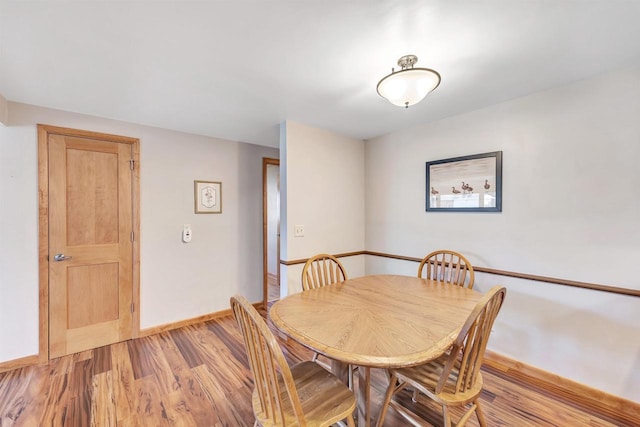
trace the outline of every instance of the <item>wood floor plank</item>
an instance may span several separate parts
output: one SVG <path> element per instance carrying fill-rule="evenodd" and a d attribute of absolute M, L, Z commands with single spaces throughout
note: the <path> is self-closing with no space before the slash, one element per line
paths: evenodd
<path fill-rule="evenodd" d="M 29 383 L 20 379 L 19 371 L 9 371 L 0 378 L 0 426 L 9 425 L 15 423 L 20 417 L 26 408 L 29 402 L 25 398 Z"/>
<path fill-rule="evenodd" d="M 116 425 L 116 411 L 112 372 L 110 370 L 98 374 L 93 377 L 92 382 L 91 397 L 90 424 L 92 427 L 111 426 Z"/>
<path fill-rule="evenodd" d="M 44 398 L 46 387 L 48 380 L 47 371 L 42 367 L 35 367 L 23 377 L 18 378 L 18 386 L 14 388 L 11 394 L 15 400 L 20 402 L 20 407 L 14 407 L 14 411 L 11 415 L 14 424 L 3 422 L 3 418 L 0 414 L 0 426 L 11 425 L 18 427 L 37 426 L 44 407 Z M 0 396 L 4 396 L 4 392 L 1 389 Z M 1 385 L 4 381 L 0 378 L 0 390 Z M 26 384 L 26 388 L 21 387 L 21 384 Z M 4 407 L 3 403 L 0 403 L 0 408 Z"/>
<path fill-rule="evenodd" d="M 203 364 L 204 362 L 197 349 L 193 346 L 192 342 L 186 333 L 186 328 L 179 328 L 168 332 L 169 336 L 173 339 L 182 356 L 190 369 Z"/>
<path fill-rule="evenodd" d="M 205 424 L 199 424 L 193 416 L 192 408 L 188 405 L 183 392 L 179 390 L 168 394 L 163 400 L 164 406 L 169 418 L 171 421 L 171 425 L 177 427 L 192 427 L 196 425 L 207 425 Z M 202 419 L 199 423 L 203 423 Z M 203 422 L 209 422 L 207 420 Z"/>
<path fill-rule="evenodd" d="M 168 426 L 172 425 L 165 407 L 166 404 L 162 401 L 158 385 L 153 376 L 145 376 L 135 381 L 137 398 L 137 403 L 136 412 L 143 426 L 155 427 Z"/>
<path fill-rule="evenodd" d="M 111 346 L 111 362 L 113 382 L 112 381 L 116 421 L 118 425 L 123 422 L 133 422 L 131 418 L 136 416 L 136 400 L 135 379 L 127 343 L 120 342 Z"/>
<path fill-rule="evenodd" d="M 0 374 L 0 427 L 81 426 L 112 427 L 162 427 L 167 426 L 238 427 L 251 426 L 254 420 L 251 404 L 252 380 L 240 332 L 232 318 L 229 316 L 159 334 L 59 358 L 39 366 L 31 366 Z M 576 408 L 537 389 L 528 389 L 519 381 L 510 381 L 508 374 L 483 370 L 485 385 L 481 398 L 481 404 L 489 426 L 602 427 L 624 426 L 609 421 L 593 411 Z M 291 364 L 311 358 L 311 351 L 277 332 L 268 321 L 280 343 L 287 360 Z M 371 378 L 374 421 L 386 386 L 386 376 L 383 370 L 373 369 Z M 422 416 L 430 417 L 436 426 L 440 415 L 437 407 L 422 403 L 412 404 L 410 392 L 397 397 Z M 407 425 L 394 410 L 390 408 L 385 425 L 394 427 Z M 473 416 L 467 425 L 478 426 L 477 420 Z"/>
<path fill-rule="evenodd" d="M 200 385 L 192 372 L 186 359 L 179 350 L 173 334 L 159 334 L 158 337 L 162 350 L 179 387 L 178 391 L 170 395 L 172 407 L 174 406 L 178 412 L 188 412 L 194 423 L 193 425 L 207 425 L 210 421 L 213 408 L 207 399 Z"/>
<path fill-rule="evenodd" d="M 45 395 L 45 403 L 43 406 L 43 411 L 38 425 L 55 427 L 60 426 L 65 426 L 68 421 L 68 407 L 70 399 L 69 385 L 69 374 L 57 374 L 50 377 L 50 381 L 49 386 L 46 390 Z"/>
<path fill-rule="evenodd" d="M 212 416 L 215 422 L 224 425 L 251 425 L 254 420 L 251 404 L 250 402 L 251 390 L 241 390 L 236 394 L 227 393 L 224 388 L 209 369 L 208 367 L 203 365 L 193 369 L 194 374 L 205 392 L 208 399 L 214 409 Z M 235 402 L 232 404 L 226 404 L 223 402 Z"/>
<path fill-rule="evenodd" d="M 94 368 L 93 366 L 94 375 L 97 375 L 106 372 L 110 371 L 112 369 L 112 365 L 111 350 L 112 346 L 104 346 L 93 350 L 93 354 L 92 356 L 93 362 Z"/>

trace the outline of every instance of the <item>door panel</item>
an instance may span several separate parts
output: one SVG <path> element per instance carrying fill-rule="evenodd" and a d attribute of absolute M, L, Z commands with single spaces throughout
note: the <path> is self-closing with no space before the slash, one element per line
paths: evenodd
<path fill-rule="evenodd" d="M 75 225 L 68 230 L 68 244 L 74 246 L 114 243 L 118 242 L 118 210 L 111 208 L 117 206 L 118 200 L 117 153 L 90 152 L 85 150 L 67 149 L 67 174 L 68 180 L 71 184 L 68 188 L 67 222 Z"/>
<path fill-rule="evenodd" d="M 56 357 L 132 338 L 132 266 L 133 260 L 132 229 L 132 174 L 130 168 L 131 144 L 49 134 L 49 333 L 50 357 Z M 54 254 L 64 254 L 68 259 L 56 262 Z"/>
<path fill-rule="evenodd" d="M 67 268 L 67 289 L 69 301 L 84 301 L 88 303 L 68 305 L 68 328 L 73 329 L 92 325 L 96 323 L 117 320 L 119 316 L 118 263 L 109 263 L 71 267 Z M 93 284 L 87 287 L 87 283 Z"/>

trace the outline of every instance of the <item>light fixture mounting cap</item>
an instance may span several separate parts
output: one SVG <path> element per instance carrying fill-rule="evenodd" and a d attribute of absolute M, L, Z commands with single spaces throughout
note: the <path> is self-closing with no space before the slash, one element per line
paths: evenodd
<path fill-rule="evenodd" d="M 399 58 L 399 59 L 397 63 L 402 69 L 405 69 L 409 67 L 413 67 L 413 66 L 418 60 L 417 56 L 413 55 L 406 55 Z"/>

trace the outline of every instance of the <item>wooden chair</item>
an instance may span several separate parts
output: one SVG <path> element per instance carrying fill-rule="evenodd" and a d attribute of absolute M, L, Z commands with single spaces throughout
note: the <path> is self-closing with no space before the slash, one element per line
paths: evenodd
<path fill-rule="evenodd" d="M 419 266 L 418 273 L 418 277 L 441 281 L 446 283 L 473 288 L 474 280 L 474 271 L 472 266 L 466 258 L 461 254 L 457 252 L 448 250 L 437 250 L 424 257 Z"/>
<path fill-rule="evenodd" d="M 492 326 L 506 296 L 506 288 L 496 285 L 480 300 L 468 318 L 449 351 L 436 360 L 414 367 L 390 370 L 391 376 L 390 381 L 381 410 L 377 425 L 379 427 L 383 425 L 388 407 L 391 406 L 406 419 L 418 425 L 419 423 L 417 415 L 396 401 L 391 400 L 392 396 L 408 386 L 412 387 L 442 406 L 444 427 L 452 426 L 448 407 L 470 405 L 455 426 L 463 426 L 475 411 L 480 426 L 485 427 L 486 425 L 480 406 L 479 398 L 483 384 L 480 370 Z"/>
<path fill-rule="evenodd" d="M 307 260 L 303 268 L 302 275 L 302 285 L 303 291 L 318 288 L 342 281 L 347 280 L 347 275 L 343 266 L 337 258 L 329 254 L 317 254 Z M 354 367 L 349 364 L 348 371 L 348 384 L 350 389 L 353 390 L 353 383 Z M 331 369 L 328 365 L 318 360 L 319 354 L 315 351 L 311 361 L 319 363 L 327 369 Z"/>
<path fill-rule="evenodd" d="M 340 380 L 317 364 L 310 361 L 301 362 L 290 368 L 285 359 L 281 349 L 264 320 L 257 311 L 244 297 L 237 295 L 231 298 L 231 306 L 235 317 L 242 332 L 254 381 L 252 401 L 255 418 L 254 426 L 329 426 L 346 418 L 349 426 L 354 427 L 353 413 L 356 406 L 355 396 Z"/>
<path fill-rule="evenodd" d="M 308 259 L 303 268 L 302 275 L 302 285 L 303 291 L 322 287 L 327 285 L 346 280 L 347 276 L 344 267 L 337 258 L 329 254 L 318 254 Z"/>

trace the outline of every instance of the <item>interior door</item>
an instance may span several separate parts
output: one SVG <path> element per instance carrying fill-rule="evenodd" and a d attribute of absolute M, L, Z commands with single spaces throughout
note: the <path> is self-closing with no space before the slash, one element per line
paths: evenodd
<path fill-rule="evenodd" d="M 49 269 L 49 354 L 51 358 L 98 347 L 131 338 L 132 334 L 133 288 L 133 247 L 134 231 L 132 171 L 133 167 L 132 145 L 89 137 L 50 133 L 48 137 Z"/>

